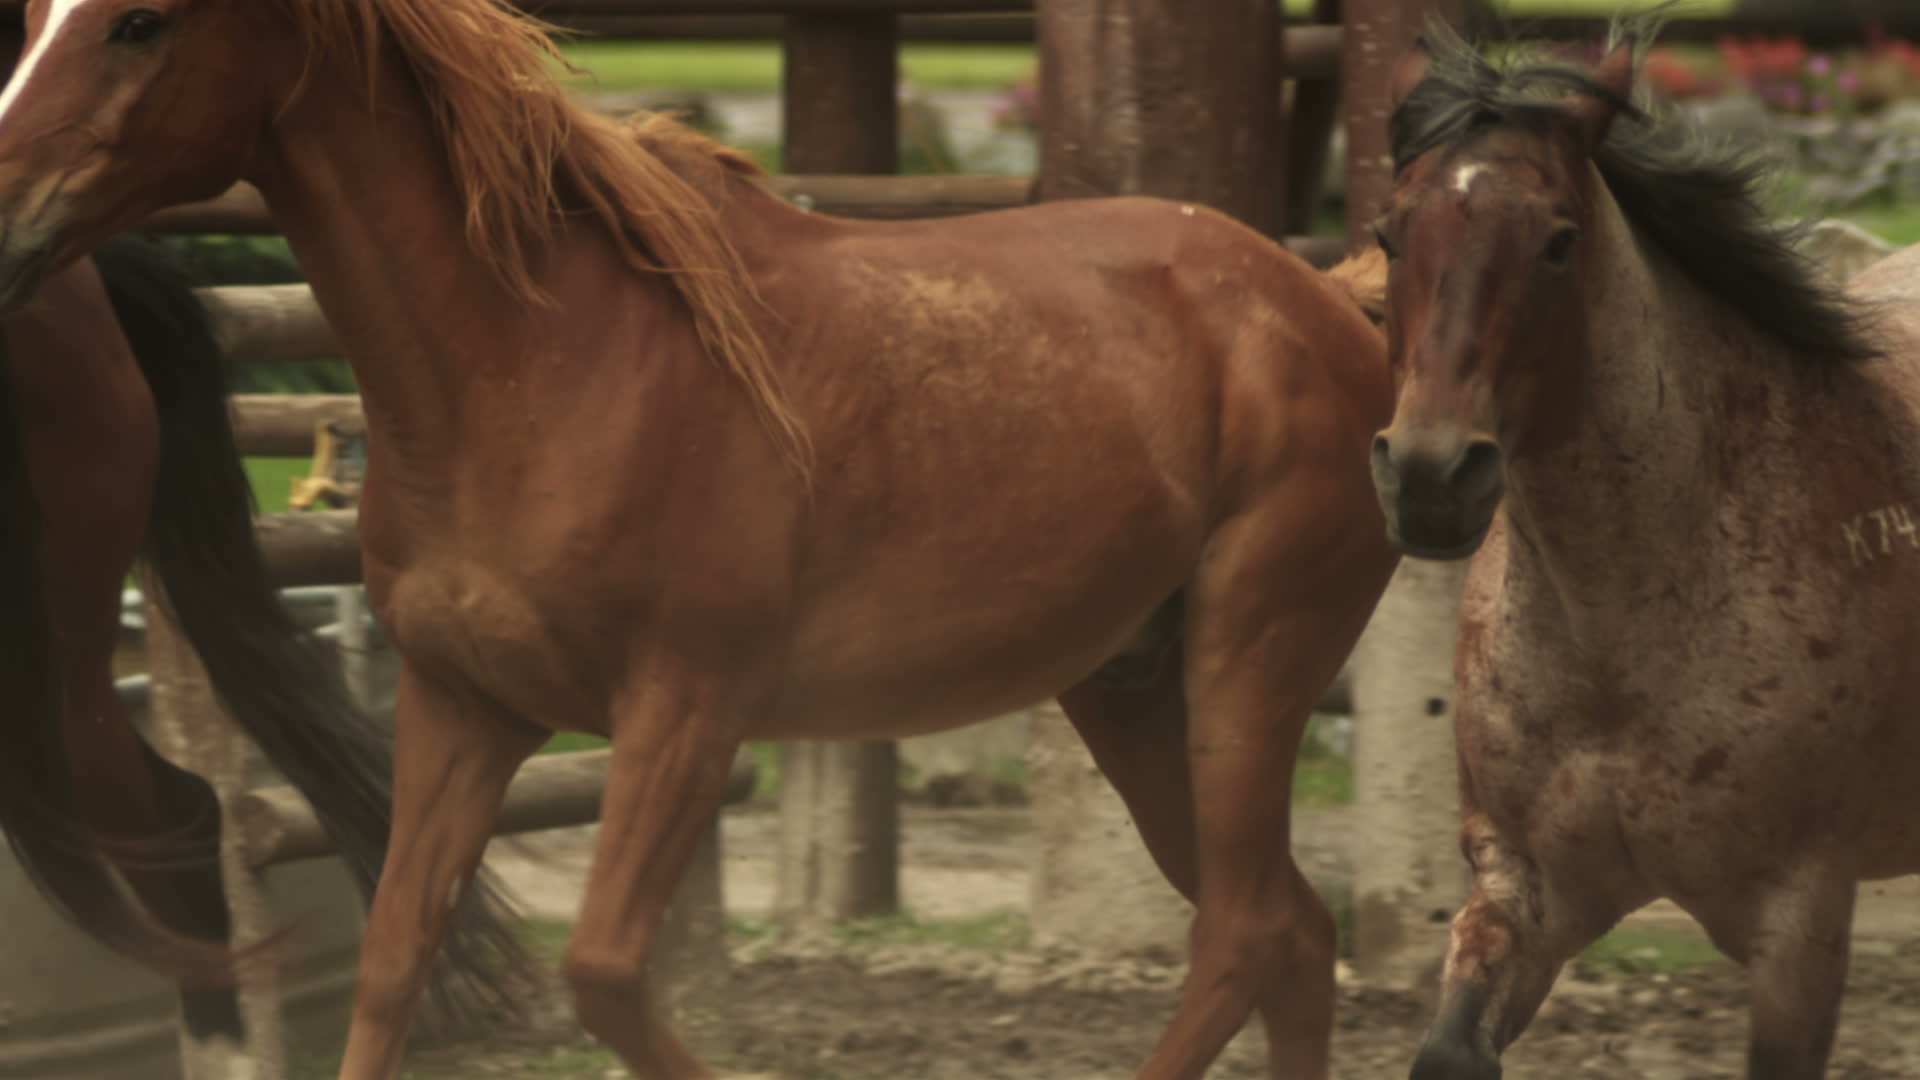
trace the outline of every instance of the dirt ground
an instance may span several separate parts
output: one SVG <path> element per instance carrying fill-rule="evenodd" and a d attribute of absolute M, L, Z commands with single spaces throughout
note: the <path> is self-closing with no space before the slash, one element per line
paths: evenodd
<path fill-rule="evenodd" d="M 722 991 L 683 1010 L 676 1026 L 715 1067 L 796 1080 L 1124 1080 L 1130 1078 L 1171 1014 L 1182 975 L 1178 957 L 1146 957 L 1102 964 L 1020 948 L 997 951 L 921 942 L 795 955 L 757 944 L 737 948 L 733 973 Z M 1572 968 L 1524 1038 L 1506 1057 L 1508 1077 L 1700 1079 L 1741 1076 L 1745 1034 L 1745 992 L 1740 972 L 1720 960 L 1631 975 L 1583 965 Z M 1920 933 L 1915 889 L 1878 890 L 1864 902 L 1856 934 L 1856 962 L 1831 1077 L 1842 1080 L 1920 1076 Z M 1023 810 L 908 811 L 903 825 L 905 902 L 922 920 L 961 919 L 1024 907 L 1026 882 Z M 578 1036 L 555 996 L 553 1014 L 535 1028 L 478 1045 L 432 1049 L 417 1056 L 410 1077 L 621 1077 L 627 1074 Z M 1422 995 L 1368 987 L 1342 970 L 1334 1075 L 1342 1080 L 1404 1076 L 1431 1009 Z M 492 857 L 537 917 L 570 916 L 592 829 L 497 841 Z M 775 818 L 763 809 L 739 808 L 724 823 L 725 881 L 730 913 L 747 920 L 764 914 L 771 899 Z M 1347 817 L 1336 810 L 1312 813 L 1302 825 L 1298 854 L 1322 889 L 1339 888 L 1346 874 Z M 1210 1075 L 1218 1080 L 1264 1077 L 1262 1038 L 1250 1030 L 1234 1043 Z M 1673 914 L 1653 910 L 1631 924 L 1670 936 L 1691 933 Z"/>

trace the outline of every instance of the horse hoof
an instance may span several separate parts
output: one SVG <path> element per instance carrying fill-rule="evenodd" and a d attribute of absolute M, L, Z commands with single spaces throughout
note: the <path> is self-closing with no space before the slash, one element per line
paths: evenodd
<path fill-rule="evenodd" d="M 1452 1044 L 1430 1043 L 1421 1049 L 1412 1067 L 1410 1080 L 1501 1080 L 1502 1068 L 1499 1061 L 1469 1047 Z"/>
<path fill-rule="evenodd" d="M 181 1046 L 182 1077 L 186 1080 L 257 1080 L 262 1074 L 258 1061 L 234 1040 L 224 1037 L 215 1037 L 204 1040 L 183 1039 Z"/>

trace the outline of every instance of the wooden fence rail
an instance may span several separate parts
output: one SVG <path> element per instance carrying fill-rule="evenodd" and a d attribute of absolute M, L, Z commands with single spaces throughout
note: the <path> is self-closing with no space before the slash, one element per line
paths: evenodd
<path fill-rule="evenodd" d="M 541 755 L 523 765 L 510 787 L 493 832 L 496 837 L 592 823 L 597 820 L 612 751 L 603 749 Z M 228 817 L 242 832 L 244 849 L 254 869 L 332 854 L 336 850 L 320 825 L 310 804 L 289 785 L 256 788 L 235 798 Z M 735 804 L 752 797 L 758 771 L 752 754 L 743 746 L 735 757 L 726 792 L 726 803 Z"/>
<path fill-rule="evenodd" d="M 353 510 L 330 510 L 261 515 L 256 522 L 255 530 L 272 583 L 279 588 L 360 584 L 362 580 L 361 552 L 357 532 L 357 512 Z"/>
<path fill-rule="evenodd" d="M 769 190 L 818 212 L 865 219 L 903 219 L 950 216 L 1010 208 L 1027 204 L 1033 181 L 1029 177 L 984 175 L 880 176 L 784 175 L 764 178 Z M 256 189 L 241 183 L 215 199 L 168 208 L 147 219 L 141 227 L 147 231 L 170 234 L 216 233 L 242 235 L 273 235 L 279 231 Z M 1318 236 L 1288 236 L 1283 240 L 1289 248 L 1317 265 L 1328 265 L 1340 256 L 1341 239 Z M 257 334 L 266 359 L 285 358 L 272 332 Z M 280 316 L 262 313 L 260 317 L 271 320 Z"/>

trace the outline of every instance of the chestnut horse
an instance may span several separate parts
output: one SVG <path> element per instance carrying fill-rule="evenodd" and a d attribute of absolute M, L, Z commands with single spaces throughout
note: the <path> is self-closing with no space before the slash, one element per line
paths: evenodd
<path fill-rule="evenodd" d="M 1437 1019 L 1412 1069 L 1419 1080 L 1480 1080 L 1500 1076 L 1499 1054 L 1526 1026 L 1566 960 L 1640 905 L 1670 897 L 1750 974 L 1749 1077 L 1781 1080 L 1821 1077 L 1836 1033 L 1857 881 L 1920 872 L 1920 686 L 1906 672 L 1920 644 L 1920 252 L 1883 260 L 1842 293 L 1794 249 L 1798 230 L 1771 222 L 1755 191 L 1765 172 L 1733 151 L 1631 105 L 1639 24 L 1625 22 L 1610 53 L 1589 72 L 1522 55 L 1496 67 L 1442 28 L 1400 66 L 1393 81 L 1396 181 L 1378 232 L 1392 258 L 1387 302 L 1398 409 L 1372 449 L 1376 483 L 1395 540 L 1408 555 L 1472 559 L 1458 636 L 1456 721 L 1465 850 L 1474 886 L 1453 924 Z"/>
<path fill-rule="evenodd" d="M 448 904 L 469 879 L 516 769 L 556 728 L 611 735 L 613 754 L 592 870 L 564 965 L 582 1024 L 648 1080 L 710 1075 L 653 1010 L 645 972 L 651 941 L 691 848 L 719 807 L 736 747 L 744 738 L 883 738 L 969 723 L 1055 695 L 1131 808 L 1160 867 L 1197 905 L 1190 981 L 1141 1078 L 1197 1078 L 1256 1007 L 1264 1015 L 1274 1076 L 1325 1077 L 1333 996 L 1333 920 L 1289 856 L 1290 771 L 1305 721 L 1359 634 L 1395 563 L 1365 476 L 1366 442 L 1391 409 L 1383 339 L 1344 288 L 1256 233 L 1204 208 L 1139 198 L 1065 202 L 942 221 L 852 222 L 807 213 L 768 193 L 745 158 L 658 117 L 625 127 L 581 109 L 552 79 L 546 32 L 497 0 L 34 0 L 27 57 L 0 103 L 0 300 L 29 296 L 39 274 L 164 204 L 214 195 L 244 177 L 263 193 L 355 366 L 370 440 L 360 522 L 368 590 L 404 662 L 397 695 L 395 837 L 365 935 L 343 1078 L 391 1080 Z"/>
<path fill-rule="evenodd" d="M 8 702 L 0 761 L 0 827 L 30 878 L 55 905 L 97 940 L 181 983 L 183 1051 L 192 1080 L 232 1080 L 253 1075 L 232 979 L 229 916 L 218 863 L 221 809 L 209 784 L 156 754 L 129 723 L 111 676 L 123 582 L 142 554 L 225 705 L 274 766 L 310 800 L 360 882 L 370 890 L 385 851 L 391 762 L 387 735 L 346 697 L 325 645 L 298 628 L 279 605 L 254 540 L 248 483 L 232 440 L 220 350 L 185 271 L 159 245 L 124 236 L 50 276 L 32 302 L 0 320 L 0 659 L 0 682 Z M 463 912 L 445 982 L 448 1003 L 464 1010 L 497 1006 L 491 985 L 519 961 L 511 928 L 491 903 L 477 900 Z M 116 873 L 140 900 L 134 905 L 116 883 Z"/>

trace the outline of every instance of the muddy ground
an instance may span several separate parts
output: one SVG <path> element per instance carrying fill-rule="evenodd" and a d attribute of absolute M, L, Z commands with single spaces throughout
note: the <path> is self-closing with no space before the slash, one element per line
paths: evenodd
<path fill-rule="evenodd" d="M 740 943 L 729 983 L 682 1012 L 679 1029 L 717 1067 L 796 1080 L 1121 1080 L 1131 1077 L 1171 1014 L 1182 972 L 1175 956 L 1099 962 L 1049 955 L 987 935 L 986 941 L 875 941 L 795 955 L 756 940 Z M 1656 910 L 1629 923 L 1630 942 L 1671 942 L 1657 958 L 1644 947 L 1572 969 L 1523 1040 L 1508 1056 L 1507 1077 L 1692 1079 L 1740 1076 L 1745 1036 L 1745 989 L 1738 969 L 1704 955 L 1689 925 Z M 1831 1078 L 1920 1077 L 1920 936 L 1908 933 L 1920 920 L 1911 889 L 1877 892 L 1862 905 L 1855 968 Z M 1020 908 L 1025 899 L 1025 812 L 1010 809 L 955 811 L 911 809 L 904 824 L 905 901 L 923 921 L 968 920 Z M 555 995 L 552 1014 L 528 1031 L 505 1034 L 487 1043 L 424 1050 L 415 1056 L 411 1077 L 619 1077 L 627 1074 L 572 1029 Z M 1403 1077 L 1431 1009 L 1421 995 L 1369 987 L 1342 972 L 1334 1076 L 1345 1079 Z M 516 883 L 536 917 L 564 917 L 572 908 L 591 828 L 497 842 L 492 861 Z M 729 911 L 750 924 L 770 903 L 774 817 L 763 809 L 740 808 L 725 823 L 726 881 Z M 1307 815 L 1299 854 L 1323 890 L 1343 884 L 1348 819 L 1337 809 Z M 1252 1030 L 1236 1041 L 1210 1075 L 1217 1080 L 1264 1077 L 1262 1038 Z"/>

